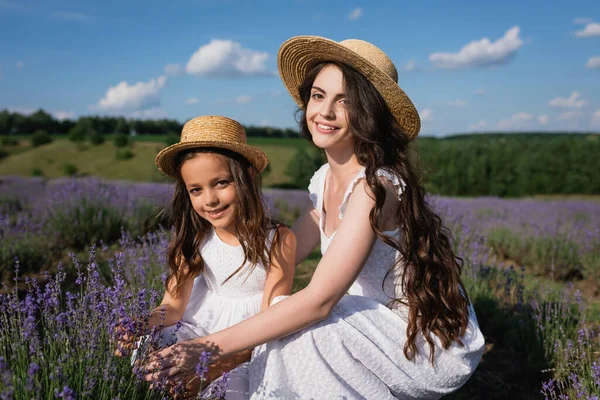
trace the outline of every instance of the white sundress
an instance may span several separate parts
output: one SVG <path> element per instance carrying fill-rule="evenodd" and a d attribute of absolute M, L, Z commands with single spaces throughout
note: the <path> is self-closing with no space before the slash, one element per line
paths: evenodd
<path fill-rule="evenodd" d="M 414 360 L 408 360 L 403 353 L 406 336 L 408 309 L 402 306 L 392 310 L 386 306 L 390 299 L 385 293 L 395 293 L 397 298 L 401 296 L 394 284 L 396 274 L 388 277 L 382 290 L 385 274 L 398 256 L 397 252 L 378 238 L 360 274 L 347 293 L 334 308 L 328 318 L 304 330 L 270 342 L 255 349 L 250 366 L 250 391 L 252 399 L 395 399 L 436 399 L 457 389 L 464 384 L 478 365 L 484 349 L 484 339 L 471 306 L 468 327 L 462 340 L 464 348 L 455 342 L 445 351 L 438 338 L 433 336 L 436 345 L 434 365 L 429 361 L 429 346 L 423 338 L 417 339 L 419 353 Z M 325 164 L 314 175 L 309 186 L 310 196 L 315 208 L 322 214 L 325 178 L 329 165 Z M 348 199 L 359 180 L 365 177 L 364 168 L 348 187 L 339 210 L 339 219 L 343 218 Z M 326 237 L 323 227 L 324 217 L 320 216 L 321 252 L 325 253 L 335 234 Z M 404 183 L 381 169 L 377 175 L 388 178 L 394 185 L 400 197 Z M 384 232 L 398 238 L 399 230 Z"/>
<path fill-rule="evenodd" d="M 256 314 L 260 311 L 266 277 L 266 270 L 262 263 L 257 264 L 249 274 L 247 269 L 252 267 L 248 261 L 241 270 L 225 283 L 223 283 L 231 274 L 239 268 L 245 258 L 242 246 L 232 246 L 223 242 L 212 229 L 201 246 L 201 252 L 205 265 L 204 273 L 195 278 L 190 298 L 183 317 L 181 326 L 177 332 L 174 325 L 163 328 L 160 333 L 163 343 L 170 341 L 174 334 L 178 342 L 205 336 L 232 326 Z M 249 398 L 248 385 L 248 361 L 230 371 L 227 381 L 226 400 L 244 400 Z M 201 398 L 210 398 L 212 388 L 218 383 L 217 379 L 201 394 Z M 270 248 L 276 229 L 271 229 L 268 236 L 267 248 Z"/>

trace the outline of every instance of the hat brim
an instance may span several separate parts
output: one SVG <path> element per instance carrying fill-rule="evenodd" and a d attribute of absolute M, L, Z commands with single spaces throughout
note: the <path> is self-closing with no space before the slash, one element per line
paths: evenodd
<path fill-rule="evenodd" d="M 299 93 L 299 88 L 309 70 L 316 64 L 323 61 L 330 61 L 339 62 L 350 66 L 366 77 L 374 86 L 384 99 L 391 112 L 409 139 L 416 137 L 420 129 L 420 117 L 411 100 L 392 78 L 361 55 L 330 39 L 314 36 L 297 36 L 288 40 L 281 45 L 278 54 L 278 68 L 281 79 L 294 100 L 302 109 L 304 105 Z"/>
<path fill-rule="evenodd" d="M 177 173 L 176 159 L 178 154 L 182 151 L 187 149 L 203 147 L 215 147 L 229 150 L 239 154 L 245 158 L 261 173 L 266 168 L 268 161 L 266 154 L 259 149 L 250 145 L 218 141 L 189 141 L 191 142 L 177 143 L 165 148 L 158 153 L 155 159 L 155 163 L 159 170 L 170 177 L 174 177 Z"/>

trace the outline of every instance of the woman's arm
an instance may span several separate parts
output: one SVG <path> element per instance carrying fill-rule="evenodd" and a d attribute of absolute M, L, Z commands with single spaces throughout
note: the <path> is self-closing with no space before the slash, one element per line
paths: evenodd
<path fill-rule="evenodd" d="M 264 287 L 261 311 L 269 307 L 273 299 L 278 296 L 290 294 L 293 282 L 295 265 L 294 264 L 296 249 L 296 238 L 293 232 L 288 228 L 281 225 L 278 229 L 279 241 L 278 245 L 273 249 L 271 258 Z"/>
<path fill-rule="evenodd" d="M 147 376 L 148 381 L 172 373 L 171 368 L 194 368 L 193 362 L 198 359 L 195 355 L 210 347 L 218 349 L 218 359 L 290 334 L 312 325 L 328 316 L 333 308 L 346 292 L 360 272 L 377 237 L 370 227 L 369 213 L 375 203 L 366 191 L 364 181 L 358 184 L 350 198 L 345 216 L 330 246 L 318 265 L 311 281 L 306 288 L 273 305 L 256 315 L 236 325 L 205 337 L 176 344 L 174 349 L 165 349 L 154 354 L 155 360 L 149 364 L 150 369 L 160 367 L 158 356 L 167 360 L 162 371 L 157 374 L 151 374 Z"/>
<path fill-rule="evenodd" d="M 313 203 L 309 200 L 305 208 L 302 213 L 292 226 L 292 230 L 297 239 L 297 248 L 295 260 L 296 265 L 305 260 L 315 248 L 320 241 L 319 220 L 319 211 L 314 208 Z"/>

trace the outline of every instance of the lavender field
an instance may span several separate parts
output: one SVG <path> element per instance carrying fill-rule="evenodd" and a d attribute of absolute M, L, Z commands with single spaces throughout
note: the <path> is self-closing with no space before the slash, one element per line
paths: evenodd
<path fill-rule="evenodd" d="M 0 279 L 4 283 L 0 295 L 0 398 L 162 398 L 160 391 L 152 391 L 133 374 L 128 359 L 113 356 L 116 323 L 144 317 L 159 301 L 165 276 L 165 252 L 170 238 L 165 219 L 157 215 L 171 194 L 171 185 L 101 181 L 92 179 L 2 178 L 0 184 Z M 454 235 L 457 251 L 464 260 L 463 275 L 487 343 L 483 362 L 463 389 L 447 398 L 500 398 L 597 399 L 600 392 L 600 325 L 598 321 L 600 298 L 600 201 L 502 199 L 494 198 L 457 199 L 433 196 L 430 200 Z M 291 223 L 306 200 L 305 191 L 265 190 L 266 202 L 276 218 Z M 294 289 L 305 286 L 318 259 L 316 255 L 299 266 Z"/>

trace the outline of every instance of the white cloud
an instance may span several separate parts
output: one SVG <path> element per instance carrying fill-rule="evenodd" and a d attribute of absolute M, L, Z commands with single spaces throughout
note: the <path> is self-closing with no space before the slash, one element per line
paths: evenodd
<path fill-rule="evenodd" d="M 520 113 L 513 114 L 510 119 L 500 120 L 496 126 L 500 129 L 508 129 L 522 127 L 528 124 L 534 118 L 531 114 L 524 112 L 518 112 Z"/>
<path fill-rule="evenodd" d="M 130 118 L 139 119 L 162 119 L 167 117 L 167 113 L 163 109 L 159 107 L 156 107 L 143 110 L 138 110 L 130 113 L 129 116 Z"/>
<path fill-rule="evenodd" d="M 267 127 L 270 126 L 270 121 L 268 119 L 264 119 L 260 122 L 259 126 L 263 127 Z"/>
<path fill-rule="evenodd" d="M 432 119 L 433 110 L 428 108 L 427 108 L 420 110 L 420 112 L 419 113 L 421 121 L 424 122 Z"/>
<path fill-rule="evenodd" d="M 584 115 L 581 111 L 568 111 L 560 114 L 558 117 L 559 120 L 574 120 L 578 119 Z"/>
<path fill-rule="evenodd" d="M 351 13 L 348 15 L 348 19 L 351 21 L 353 21 L 357 20 L 361 18 L 363 14 L 363 12 L 362 8 L 356 7 L 358 8 L 353 9 Z"/>
<path fill-rule="evenodd" d="M 589 59 L 586 64 L 586 68 L 591 69 L 600 69 L 600 56 L 594 56 L 590 58 Z"/>
<path fill-rule="evenodd" d="M 576 18 L 573 20 L 573 24 L 580 25 L 584 25 L 589 23 L 593 21 L 593 19 L 591 18 Z"/>
<path fill-rule="evenodd" d="M 550 100 L 549 104 L 551 107 L 570 108 L 580 108 L 584 106 L 586 100 L 580 99 L 580 93 L 574 90 L 568 98 L 564 98 L 558 97 Z"/>
<path fill-rule="evenodd" d="M 413 71 L 417 70 L 416 60 L 412 59 L 408 61 L 402 68 L 403 71 Z"/>
<path fill-rule="evenodd" d="M 238 104 L 247 104 L 251 102 L 253 98 L 249 95 L 241 95 L 237 97 L 236 97 L 234 101 Z"/>
<path fill-rule="evenodd" d="M 268 53 L 255 51 L 244 48 L 238 43 L 230 40 L 212 40 L 209 44 L 201 46 L 191 57 L 187 63 L 185 69 L 188 74 L 195 74 L 201 76 L 217 78 L 226 78 L 243 76 L 262 75 L 273 75 L 273 73 L 266 68 L 265 63 L 269 57 Z"/>
<path fill-rule="evenodd" d="M 592 115 L 591 124 L 594 125 L 600 126 L 600 109 L 599 109 Z"/>
<path fill-rule="evenodd" d="M 55 112 L 51 112 L 55 119 L 60 120 L 73 119 L 71 120 L 76 119 L 76 114 L 73 112 L 57 111 L 53 111 Z"/>
<path fill-rule="evenodd" d="M 486 93 L 485 89 L 481 88 L 474 90 L 474 94 L 478 95 L 482 95 Z"/>
<path fill-rule="evenodd" d="M 167 64 L 164 70 L 166 75 L 176 75 L 180 73 L 182 68 L 180 64 Z"/>
<path fill-rule="evenodd" d="M 487 127 L 487 121 L 483 120 L 481 120 L 469 126 L 469 128 L 470 131 L 478 131 L 483 129 Z"/>
<path fill-rule="evenodd" d="M 138 82 L 131 85 L 124 81 L 108 89 L 104 97 L 99 102 L 96 108 L 108 111 L 138 111 L 150 108 L 160 104 L 160 99 L 159 95 L 167 80 L 167 76 L 161 76 L 146 82 Z"/>
<path fill-rule="evenodd" d="M 193 97 L 186 99 L 185 104 L 188 105 L 192 105 L 198 103 L 199 101 L 196 97 Z"/>
<path fill-rule="evenodd" d="M 461 108 L 466 106 L 467 104 L 467 102 L 463 100 L 459 99 L 458 99 L 448 103 L 448 106 L 451 107 Z"/>
<path fill-rule="evenodd" d="M 16 113 L 21 114 L 26 116 L 32 114 L 37 111 L 37 109 L 29 108 L 22 108 L 17 107 L 13 108 L 8 108 L 8 111 L 12 113 Z"/>
<path fill-rule="evenodd" d="M 579 31 L 575 32 L 575 36 L 579 38 L 592 37 L 600 36 L 600 23 L 592 22 L 591 22 L 586 25 L 584 29 Z"/>
<path fill-rule="evenodd" d="M 16 67 L 17 69 L 21 69 L 25 66 L 24 65 L 23 61 L 17 61 L 16 63 Z"/>
<path fill-rule="evenodd" d="M 436 67 L 452 69 L 462 69 L 480 67 L 488 67 L 505 64 L 513 58 L 523 43 L 519 36 L 520 29 L 517 25 L 507 30 L 503 37 L 492 43 L 488 38 L 483 38 L 477 41 L 473 41 L 463 46 L 458 53 L 437 52 L 430 55 L 429 59 Z"/>
<path fill-rule="evenodd" d="M 86 14 L 81 12 L 65 11 L 55 11 L 50 13 L 53 19 L 70 22 L 87 23 L 91 21 L 91 17 Z"/>
<path fill-rule="evenodd" d="M 540 115 L 538 118 L 538 122 L 542 125 L 546 125 L 548 123 L 549 119 L 548 115 L 547 115 L 543 114 L 545 115 Z"/>

